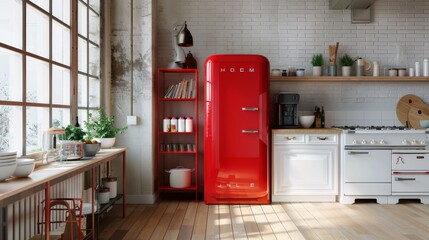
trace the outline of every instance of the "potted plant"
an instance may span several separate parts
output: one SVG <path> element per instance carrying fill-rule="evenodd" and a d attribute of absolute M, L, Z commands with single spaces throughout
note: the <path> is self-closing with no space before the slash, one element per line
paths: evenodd
<path fill-rule="evenodd" d="M 77 127 L 73 125 L 69 124 L 67 127 L 63 128 L 65 132 L 63 136 L 60 137 L 60 140 L 68 140 L 77 141 L 81 141 L 83 140 L 86 133 L 85 133 L 81 127 Z"/>
<path fill-rule="evenodd" d="M 348 54 L 344 54 L 344 56 L 340 57 L 340 63 L 342 67 L 342 76 L 351 76 L 351 70 L 353 65 L 355 61 L 355 60 L 351 58 Z"/>
<path fill-rule="evenodd" d="M 98 116 L 91 113 L 88 114 L 88 121 L 83 121 L 86 129 L 87 133 L 86 139 L 94 139 L 101 143 L 101 148 L 109 148 L 113 146 L 115 142 L 116 135 L 123 133 L 127 128 L 127 126 L 123 127 L 115 127 L 115 120 L 113 116 L 107 116 L 103 108 L 98 108 Z"/>
<path fill-rule="evenodd" d="M 322 74 L 323 58 L 322 54 L 314 54 L 312 58 L 311 63 L 313 66 L 313 76 L 322 76 Z"/>

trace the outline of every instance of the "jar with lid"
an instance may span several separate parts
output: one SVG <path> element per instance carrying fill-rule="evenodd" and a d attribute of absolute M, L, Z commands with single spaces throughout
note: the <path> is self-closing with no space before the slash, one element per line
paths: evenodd
<path fill-rule="evenodd" d="M 165 117 L 163 120 L 163 132 L 169 132 L 170 130 L 170 125 L 171 121 L 169 117 Z"/>
<path fill-rule="evenodd" d="M 396 68 L 391 68 L 387 71 L 389 72 L 389 76 L 394 77 L 398 76 L 398 69 Z"/>
<path fill-rule="evenodd" d="M 373 61 L 373 76 L 375 77 L 379 76 L 379 74 L 380 70 L 378 61 Z"/>
<path fill-rule="evenodd" d="M 428 77 L 429 75 L 429 61 L 428 59 L 424 59 L 423 64 L 423 76 Z"/>
<path fill-rule="evenodd" d="M 185 131 L 188 132 L 193 132 L 193 121 L 192 117 L 187 117 L 185 121 Z"/>
<path fill-rule="evenodd" d="M 117 195 L 117 177 L 111 176 L 109 177 L 102 178 L 102 180 L 103 186 L 104 186 L 110 189 L 109 196 L 109 198 L 115 198 Z"/>
<path fill-rule="evenodd" d="M 406 68 L 398 68 L 398 76 L 402 77 L 406 76 L 406 72 L 407 72 Z"/>
<path fill-rule="evenodd" d="M 170 131 L 173 132 L 177 132 L 178 122 L 177 118 L 176 117 L 172 117 L 170 121 Z"/>
<path fill-rule="evenodd" d="M 178 132 L 185 132 L 185 119 L 183 117 L 179 117 L 178 122 Z"/>
<path fill-rule="evenodd" d="M 301 77 L 305 75 L 305 69 L 299 68 L 301 69 L 296 69 L 296 76 L 300 76 Z"/>

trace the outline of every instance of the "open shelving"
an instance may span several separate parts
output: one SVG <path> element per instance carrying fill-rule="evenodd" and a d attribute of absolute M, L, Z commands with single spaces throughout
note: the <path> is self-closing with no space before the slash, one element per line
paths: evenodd
<path fill-rule="evenodd" d="M 198 200 L 198 69 L 175 69 L 159 68 L 157 78 L 158 89 L 157 106 L 157 154 L 158 192 L 181 192 L 185 191 L 190 192 L 195 191 L 195 200 Z M 166 171 L 180 166 L 192 169 L 191 178 L 191 186 L 184 188 L 174 188 L 170 187 L 169 179 L 169 175 Z M 192 117 L 193 121 L 193 130 L 190 132 L 163 132 L 163 119 L 166 117 Z M 182 91 L 182 98 L 176 96 L 167 95 L 169 88 L 173 85 L 177 85 L 187 79 L 185 87 Z M 162 147 L 168 144 L 177 144 L 176 147 L 181 144 L 192 146 L 192 150 L 185 149 L 185 151 L 173 150 L 168 151 Z"/>
<path fill-rule="evenodd" d="M 299 82 L 297 81 L 304 82 L 402 82 L 406 83 L 413 82 L 429 82 L 429 77 L 395 77 L 381 76 L 377 77 L 369 76 L 352 76 L 348 77 L 336 76 L 310 76 L 296 77 L 298 76 L 291 77 L 281 76 L 277 77 L 271 76 L 271 81 L 274 82 Z"/>

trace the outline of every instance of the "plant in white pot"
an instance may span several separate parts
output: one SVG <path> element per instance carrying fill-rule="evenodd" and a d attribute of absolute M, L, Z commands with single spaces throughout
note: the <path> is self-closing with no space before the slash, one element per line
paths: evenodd
<path fill-rule="evenodd" d="M 351 73 L 352 67 L 355 62 L 355 60 L 351 58 L 348 54 L 344 54 L 339 60 L 342 67 L 342 76 L 351 76 Z"/>
<path fill-rule="evenodd" d="M 121 127 L 115 127 L 115 120 L 113 116 L 108 116 L 101 107 L 98 111 L 98 116 L 96 116 L 91 113 L 88 114 L 88 121 L 84 121 L 85 126 L 87 135 L 86 138 L 89 139 L 93 139 L 101 143 L 101 148 L 109 148 L 113 146 L 115 142 L 116 135 L 123 133 L 127 128 L 127 126 Z"/>
<path fill-rule="evenodd" d="M 322 76 L 322 72 L 323 60 L 323 55 L 321 54 L 314 54 L 312 58 L 311 63 L 313 66 L 313 76 Z"/>

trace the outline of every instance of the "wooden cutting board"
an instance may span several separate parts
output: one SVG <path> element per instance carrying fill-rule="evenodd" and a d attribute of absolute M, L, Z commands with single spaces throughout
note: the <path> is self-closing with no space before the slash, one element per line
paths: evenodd
<path fill-rule="evenodd" d="M 429 119 L 429 106 L 426 105 L 426 104 L 422 104 L 426 106 L 424 108 L 412 106 L 410 108 L 408 116 L 408 120 L 411 127 L 417 129 L 423 129 L 420 125 L 420 120 L 423 119 Z"/>
<path fill-rule="evenodd" d="M 423 100 L 419 97 L 415 95 L 409 94 L 407 94 L 400 98 L 400 99 L 397 104 L 396 109 L 396 113 L 399 120 L 406 127 L 409 120 L 409 111 L 411 106 L 415 106 L 415 105 L 419 107 L 423 104 L 424 104 Z"/>

